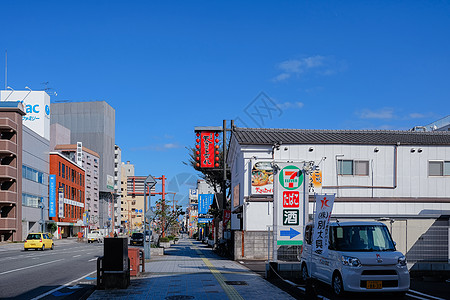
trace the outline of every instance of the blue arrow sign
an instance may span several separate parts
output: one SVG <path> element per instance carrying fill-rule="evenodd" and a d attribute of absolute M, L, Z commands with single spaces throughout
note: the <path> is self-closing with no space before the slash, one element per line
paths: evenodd
<path fill-rule="evenodd" d="M 296 230 L 292 228 L 289 229 L 291 230 L 283 230 L 285 231 L 280 230 L 280 236 L 289 236 L 290 238 L 291 239 L 296 236 L 300 234 L 301 233 Z"/>

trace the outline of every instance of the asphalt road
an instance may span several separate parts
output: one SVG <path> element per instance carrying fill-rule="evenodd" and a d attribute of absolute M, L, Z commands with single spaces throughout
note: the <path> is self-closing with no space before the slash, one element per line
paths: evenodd
<path fill-rule="evenodd" d="M 0 298 L 5 299 L 83 299 L 84 295 L 88 295 L 95 287 L 96 283 L 97 256 L 98 257 L 103 255 L 103 244 L 92 243 L 94 244 L 79 243 L 75 240 L 56 240 L 54 250 L 47 249 L 44 251 L 35 250 L 23 251 L 23 243 L 9 244 L 0 246 Z"/>
<path fill-rule="evenodd" d="M 404 299 L 435 300 L 441 300 L 450 299 L 449 291 L 450 289 L 450 282 L 445 278 L 429 278 L 424 280 L 423 278 L 411 278 L 410 286 L 410 290 L 406 295 Z M 273 284 L 284 290 L 296 299 L 323 299 L 338 300 L 338 298 L 334 296 L 329 286 L 316 281 L 313 282 L 307 289 L 305 284 L 299 280 L 286 281 L 275 276 L 269 280 Z M 386 299 L 384 300 L 392 299 L 399 300 L 398 295 L 386 293 L 387 294 L 373 293 L 365 293 L 361 294 L 357 293 L 347 294 L 342 299 L 358 300 L 362 299 L 371 300 Z M 265 261 L 259 261 L 245 260 L 239 262 L 246 267 L 264 277 L 265 275 Z"/>

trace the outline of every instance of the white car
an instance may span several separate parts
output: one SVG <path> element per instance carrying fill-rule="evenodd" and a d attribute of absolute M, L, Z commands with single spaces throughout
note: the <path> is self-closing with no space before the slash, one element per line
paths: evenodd
<path fill-rule="evenodd" d="M 395 292 L 402 296 L 409 290 L 410 278 L 405 256 L 400 252 L 396 250 L 395 245 L 387 228 L 382 222 L 361 222 L 331 222 L 329 226 L 329 241 L 328 254 L 322 255 L 313 252 L 312 241 L 313 223 L 305 226 L 303 246 L 301 256 L 301 276 L 306 282 L 310 277 L 331 285 L 334 295 L 340 296 L 345 292 Z"/>

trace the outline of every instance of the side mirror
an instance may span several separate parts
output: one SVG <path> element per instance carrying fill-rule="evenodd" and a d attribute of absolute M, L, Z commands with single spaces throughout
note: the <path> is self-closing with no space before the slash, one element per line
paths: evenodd
<path fill-rule="evenodd" d="M 394 246 L 396 246 L 396 242 L 394 240 L 393 242 Z"/>

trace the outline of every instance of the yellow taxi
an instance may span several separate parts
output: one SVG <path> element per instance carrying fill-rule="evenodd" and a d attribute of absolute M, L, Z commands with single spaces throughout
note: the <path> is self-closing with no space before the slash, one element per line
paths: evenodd
<path fill-rule="evenodd" d="M 54 245 L 53 240 L 49 237 L 47 233 L 29 233 L 24 244 L 24 250 L 26 251 L 29 249 L 41 249 L 43 252 L 46 248 L 52 250 L 54 249 Z"/>

